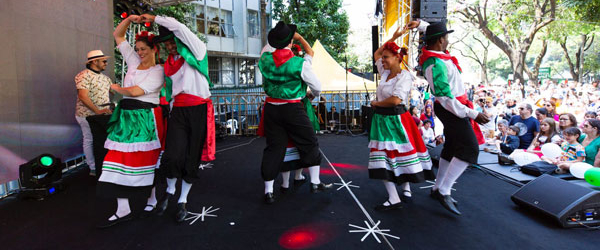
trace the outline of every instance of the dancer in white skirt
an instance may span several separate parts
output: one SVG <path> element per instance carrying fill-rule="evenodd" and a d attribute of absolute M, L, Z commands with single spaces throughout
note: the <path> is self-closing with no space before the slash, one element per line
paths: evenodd
<path fill-rule="evenodd" d="M 432 165 L 429 154 L 413 119 L 406 109 L 414 76 L 408 71 L 401 68 L 402 61 L 407 52 L 406 48 L 401 49 L 394 41 L 408 30 L 399 28 L 394 34 L 392 38 L 379 48 L 374 54 L 378 71 L 381 75 L 381 80 L 376 93 L 377 99 L 371 102 L 374 112 L 369 138 L 369 147 L 370 151 L 369 162 L 369 178 L 382 180 L 389 196 L 388 200 L 382 204 L 375 207 L 376 210 L 387 210 L 400 208 L 402 199 L 399 197 L 395 184 L 401 184 L 403 201 L 407 202 L 411 200 L 410 182 L 421 182 L 425 179 L 435 179 L 431 169 Z"/>

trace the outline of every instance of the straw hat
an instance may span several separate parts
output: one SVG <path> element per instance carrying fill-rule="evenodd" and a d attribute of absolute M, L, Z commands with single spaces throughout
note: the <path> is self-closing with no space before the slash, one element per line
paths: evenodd
<path fill-rule="evenodd" d="M 93 60 L 109 58 L 110 56 L 105 56 L 101 50 L 92 50 L 87 53 L 87 59 L 86 64 Z"/>

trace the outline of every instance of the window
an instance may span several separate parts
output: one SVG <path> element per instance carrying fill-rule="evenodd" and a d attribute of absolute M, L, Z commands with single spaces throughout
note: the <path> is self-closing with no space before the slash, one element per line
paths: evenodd
<path fill-rule="evenodd" d="M 233 85 L 235 84 L 234 75 L 234 59 L 232 58 L 222 58 L 222 68 L 221 66 L 222 84 L 225 85 Z"/>
<path fill-rule="evenodd" d="M 207 21 L 206 19 L 208 29 L 206 34 L 224 37 L 233 37 L 234 33 L 232 21 L 232 12 L 230 11 L 216 9 L 218 8 L 207 7 Z"/>
<path fill-rule="evenodd" d="M 232 86 L 235 84 L 234 71 L 235 67 L 234 66 L 234 58 L 218 57 L 209 57 L 209 77 L 212 83 L 216 85 L 225 86 Z"/>
<path fill-rule="evenodd" d="M 240 65 L 239 70 L 240 68 L 239 75 L 239 84 L 242 85 L 252 85 L 256 84 L 255 82 L 255 78 L 256 60 L 254 59 L 239 59 Z"/>
<path fill-rule="evenodd" d="M 202 5 L 196 5 L 196 16 L 194 17 L 196 25 L 196 28 L 199 33 L 206 34 L 205 27 L 206 16 L 205 15 L 204 6 Z"/>
<path fill-rule="evenodd" d="M 220 58 L 216 57 L 208 57 L 209 63 L 209 77 L 211 81 L 214 85 L 218 85 L 221 84 L 219 69 L 220 67 Z"/>
<path fill-rule="evenodd" d="M 260 37 L 260 33 L 259 16 L 257 11 L 249 10 L 248 11 L 248 36 L 251 37 L 259 38 Z"/>

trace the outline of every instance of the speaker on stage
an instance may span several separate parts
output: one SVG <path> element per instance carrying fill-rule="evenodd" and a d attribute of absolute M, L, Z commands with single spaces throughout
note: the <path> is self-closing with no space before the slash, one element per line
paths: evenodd
<path fill-rule="evenodd" d="M 528 183 L 511 196 L 511 200 L 518 205 L 540 212 L 557 221 L 561 226 L 566 228 L 584 226 L 591 226 L 600 225 L 600 192 L 545 174 Z"/>
<path fill-rule="evenodd" d="M 374 56 L 375 51 L 379 48 L 379 39 L 378 26 L 372 26 L 372 62 L 373 72 L 374 74 L 378 73 L 378 71 L 375 63 Z"/>
<path fill-rule="evenodd" d="M 413 0 L 412 11 L 412 15 L 413 19 L 420 19 L 424 20 L 428 22 L 438 22 L 446 20 L 447 16 L 447 0 Z"/>

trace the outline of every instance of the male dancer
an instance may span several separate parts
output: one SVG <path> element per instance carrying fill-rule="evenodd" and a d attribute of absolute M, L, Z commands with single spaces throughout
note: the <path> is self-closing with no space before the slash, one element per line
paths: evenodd
<path fill-rule="evenodd" d="M 173 107 L 168 120 L 166 143 L 165 150 L 161 160 L 160 173 L 166 174 L 167 182 L 167 188 L 166 193 L 157 204 L 157 212 L 160 216 L 166 209 L 170 198 L 175 194 L 177 178 L 181 179 L 181 192 L 178 202 L 175 218 L 177 222 L 182 222 L 187 214 L 186 206 L 187 198 L 193 182 L 198 180 L 197 172 L 201 161 L 211 161 L 215 159 L 215 141 L 213 108 L 209 89 L 211 85 L 208 74 L 208 65 L 206 45 L 192 32 L 185 25 L 170 17 L 155 16 L 148 14 L 141 15 L 143 22 L 155 22 L 160 25 L 157 42 L 164 42 L 169 54 L 165 67 L 167 98 L 173 97 Z"/>
<path fill-rule="evenodd" d="M 265 80 L 263 84 L 264 91 L 267 95 L 266 104 L 264 110 L 264 129 L 267 145 L 264 151 L 261 168 L 262 176 L 265 182 L 265 201 L 268 205 L 276 200 L 273 194 L 273 183 L 280 171 L 281 164 L 285 156 L 288 137 L 298 149 L 300 156 L 300 163 L 302 167 L 308 167 L 311 181 L 310 190 L 314 193 L 320 192 L 330 188 L 331 184 L 322 184 L 319 177 L 321 157 L 316 136 L 312 126 L 301 102 L 302 97 L 308 97 L 319 96 L 321 84 L 312 71 L 311 65 L 314 52 L 304 38 L 296 32 L 296 26 L 286 24 L 281 21 L 268 33 L 268 44 L 276 49 L 274 52 L 263 52 L 259 61 L 259 68 Z M 295 57 L 290 49 L 292 45 L 292 39 L 300 42 L 306 53 L 305 58 Z M 307 93 L 307 84 L 311 91 Z"/>
<path fill-rule="evenodd" d="M 462 214 L 456 207 L 456 202 L 450 195 L 451 189 L 454 183 L 469 165 L 478 163 L 479 144 L 476 133 L 482 134 L 477 124 L 472 122 L 471 119 L 478 123 L 483 124 L 489 121 L 487 116 L 474 110 L 472 104 L 468 100 L 465 88 L 460 75 L 461 69 L 456 58 L 450 55 L 447 50 L 448 42 L 448 34 L 454 30 L 447 31 L 445 22 L 434 23 L 430 25 L 424 21 L 414 21 L 409 23 L 408 28 L 414 28 L 418 27 L 420 31 L 425 31 L 425 38 L 426 46 L 423 50 L 419 62 L 423 70 L 423 74 L 427 80 L 436 100 L 434 104 L 434 111 L 443 124 L 444 128 L 443 132 L 446 139 L 442 152 L 435 184 L 432 190 L 432 197 L 436 198 L 448 210 L 458 215 Z"/>

